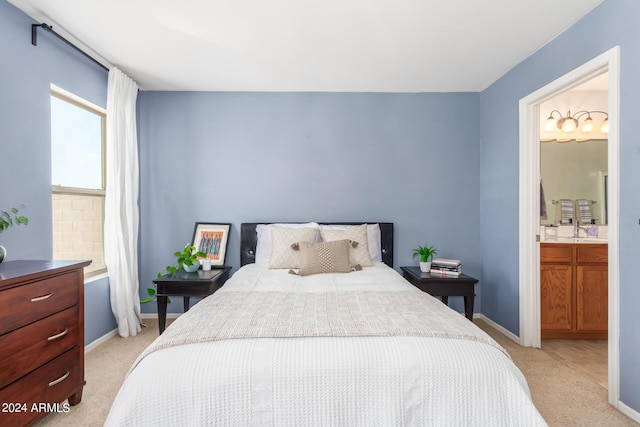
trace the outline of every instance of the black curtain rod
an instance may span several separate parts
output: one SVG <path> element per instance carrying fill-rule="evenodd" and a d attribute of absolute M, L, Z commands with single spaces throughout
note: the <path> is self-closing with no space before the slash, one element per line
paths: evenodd
<path fill-rule="evenodd" d="M 32 45 L 37 47 L 37 28 L 42 28 L 47 31 L 51 33 L 82 54 L 98 65 L 105 70 L 109 72 L 109 68 L 108 68 L 102 64 L 72 43 L 53 30 L 53 27 L 48 25 L 45 22 L 40 24 L 32 24 Z"/>

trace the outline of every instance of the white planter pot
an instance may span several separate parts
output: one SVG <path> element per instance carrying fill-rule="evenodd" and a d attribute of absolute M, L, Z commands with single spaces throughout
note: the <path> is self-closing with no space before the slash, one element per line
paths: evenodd
<path fill-rule="evenodd" d="M 195 260 L 192 266 L 189 266 L 185 264 L 183 264 L 183 267 L 186 272 L 195 272 L 199 269 L 200 265 L 200 261 L 199 260 Z"/>
<path fill-rule="evenodd" d="M 431 261 L 427 261 L 429 262 L 420 262 L 420 270 L 423 272 L 430 272 L 431 266 Z"/>

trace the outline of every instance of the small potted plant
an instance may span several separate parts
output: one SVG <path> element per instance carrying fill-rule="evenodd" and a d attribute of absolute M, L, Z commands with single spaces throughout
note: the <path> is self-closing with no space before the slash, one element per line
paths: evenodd
<path fill-rule="evenodd" d="M 19 209 L 14 207 L 8 211 L 0 210 L 0 233 L 14 225 L 21 225 L 19 224 L 27 225 L 29 222 L 28 218 L 22 215 L 19 215 Z M 6 249 L 0 245 L 0 262 L 1 264 L 6 255 Z M 24 208 L 24 204 L 20 208 Z"/>
<path fill-rule="evenodd" d="M 197 247 L 187 244 L 182 251 L 176 251 L 173 255 L 177 257 L 176 264 L 166 267 L 164 271 L 158 273 L 157 277 L 167 276 L 171 274 L 176 274 L 180 269 L 184 269 L 187 272 L 193 272 L 197 271 L 200 265 L 198 258 L 205 258 L 206 254 L 195 249 Z M 140 300 L 141 303 L 146 303 L 151 301 L 151 299 L 155 297 L 156 293 L 155 287 L 153 288 L 147 288 L 148 297 Z"/>
<path fill-rule="evenodd" d="M 164 272 L 158 273 L 158 277 L 160 277 L 171 274 L 176 274 L 180 269 L 184 269 L 187 272 L 194 272 L 198 270 L 200 263 L 198 259 L 206 257 L 205 253 L 196 250 L 197 247 L 187 244 L 182 251 L 176 251 L 173 255 L 177 257 L 176 263 L 171 266 L 167 266 Z"/>
<path fill-rule="evenodd" d="M 420 268 L 422 272 L 429 272 L 431 268 L 431 262 L 433 258 L 437 253 L 437 250 L 432 246 L 428 246 L 418 246 L 418 248 L 414 249 L 412 258 L 414 259 L 418 256 L 420 256 Z"/>

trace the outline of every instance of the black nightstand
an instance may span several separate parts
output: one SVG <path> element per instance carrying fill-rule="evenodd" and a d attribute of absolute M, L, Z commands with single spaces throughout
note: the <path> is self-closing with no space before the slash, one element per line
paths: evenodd
<path fill-rule="evenodd" d="M 465 315 L 469 320 L 473 320 L 474 292 L 474 285 L 479 281 L 471 276 L 463 274 L 459 276 L 446 276 L 435 273 L 433 274 L 421 272 L 420 267 L 410 266 L 406 267 L 400 267 L 403 273 L 403 277 L 419 289 L 432 295 L 441 297 L 442 302 L 448 305 L 448 296 L 464 296 Z"/>
<path fill-rule="evenodd" d="M 172 296 L 183 296 L 184 300 L 184 312 L 188 311 L 190 297 L 202 297 L 210 295 L 222 287 L 229 277 L 231 267 L 224 267 L 220 268 L 213 268 L 209 271 L 199 270 L 195 272 L 189 273 L 182 270 L 175 275 L 158 278 L 152 281 L 157 285 L 156 295 L 157 299 L 159 329 L 159 333 L 162 334 L 165 328 L 166 322 L 167 297 Z"/>

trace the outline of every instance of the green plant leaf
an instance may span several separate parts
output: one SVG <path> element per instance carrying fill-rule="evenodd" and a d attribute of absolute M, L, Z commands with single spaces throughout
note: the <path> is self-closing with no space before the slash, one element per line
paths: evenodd
<path fill-rule="evenodd" d="M 151 302 L 151 298 L 144 298 L 140 300 L 140 303 L 143 304 L 143 303 L 147 303 Z"/>
<path fill-rule="evenodd" d="M 431 259 L 437 254 L 437 250 L 432 246 L 428 246 L 424 245 L 426 246 L 418 246 L 418 248 L 412 250 L 414 251 L 412 257 L 413 258 L 420 256 L 421 262 L 428 262 L 430 258 Z"/>
<path fill-rule="evenodd" d="M 19 211 L 18 208 L 13 207 L 9 209 L 9 212 L 4 210 L 0 210 L 0 232 L 5 230 L 14 225 L 18 225 L 22 224 L 27 225 L 29 221 L 28 218 L 22 215 L 18 215 Z M 24 208 L 24 205 L 21 205 L 20 208 Z"/>

